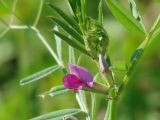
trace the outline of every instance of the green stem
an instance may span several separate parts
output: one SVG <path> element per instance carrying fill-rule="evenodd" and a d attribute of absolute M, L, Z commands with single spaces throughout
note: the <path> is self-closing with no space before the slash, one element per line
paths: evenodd
<path fill-rule="evenodd" d="M 118 89 L 114 88 L 110 90 L 109 94 L 110 100 L 109 98 L 107 110 L 104 120 L 116 120 L 117 105 L 117 99 L 116 98 L 117 94 L 117 90 Z"/>
<path fill-rule="evenodd" d="M 92 100 L 92 104 L 91 117 L 92 120 L 96 120 L 97 106 L 96 93 L 91 93 Z"/>
<path fill-rule="evenodd" d="M 106 114 L 104 120 L 116 120 L 117 106 L 117 100 L 109 100 Z"/>
<path fill-rule="evenodd" d="M 92 88 L 88 87 L 84 87 L 83 90 L 88 91 L 95 93 L 100 93 L 106 95 L 108 94 L 109 90 L 109 88 L 99 83 L 94 82 L 93 87 Z"/>

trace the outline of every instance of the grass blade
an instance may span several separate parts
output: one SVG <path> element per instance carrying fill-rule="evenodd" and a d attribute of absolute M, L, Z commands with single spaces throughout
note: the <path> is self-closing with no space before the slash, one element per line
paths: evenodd
<path fill-rule="evenodd" d="M 63 40 L 69 45 L 83 53 L 89 56 L 90 56 L 88 52 L 86 51 L 84 47 L 79 44 L 74 41 L 76 40 L 73 40 L 64 35 L 59 32 L 53 30 L 52 32 Z"/>
<path fill-rule="evenodd" d="M 39 96 L 43 98 L 46 96 L 49 96 L 54 97 L 60 95 L 61 95 L 70 91 L 70 90 L 66 88 L 62 85 L 58 86 L 56 86 L 52 88 L 48 91 L 40 95 Z"/>
<path fill-rule="evenodd" d="M 114 16 L 127 28 L 129 29 L 127 30 L 136 31 L 142 34 L 145 34 L 145 31 L 144 30 L 138 21 L 133 18 L 126 9 L 115 0 L 105 0 L 108 7 L 111 11 Z"/>
<path fill-rule="evenodd" d="M 83 38 L 80 34 L 70 27 L 65 23 L 58 19 L 53 17 L 50 17 L 51 19 L 52 20 L 64 30 L 70 35 L 74 38 L 79 42 L 83 44 L 84 44 Z"/>
<path fill-rule="evenodd" d="M 74 109 L 65 109 L 61 110 L 48 113 L 37 117 L 30 119 L 33 120 L 46 120 L 50 119 L 55 120 L 62 120 L 64 117 L 76 114 L 81 112 L 81 110 L 79 109 L 72 108 Z"/>
<path fill-rule="evenodd" d="M 48 6 L 53 10 L 59 15 L 71 26 L 79 33 L 82 34 L 81 29 L 80 31 L 79 25 L 76 23 L 77 22 L 72 19 L 62 11 L 62 10 L 55 6 L 49 3 Z"/>
<path fill-rule="evenodd" d="M 25 85 L 30 83 L 41 79 L 52 73 L 61 67 L 57 65 L 55 66 L 53 66 L 40 71 L 34 74 L 32 74 L 32 75 L 25 78 L 20 81 L 20 85 Z"/>

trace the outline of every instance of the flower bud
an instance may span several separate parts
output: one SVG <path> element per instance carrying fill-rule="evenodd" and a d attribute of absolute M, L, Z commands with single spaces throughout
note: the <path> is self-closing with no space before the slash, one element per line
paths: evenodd
<path fill-rule="evenodd" d="M 109 65 L 110 66 L 108 62 L 104 60 L 104 55 L 103 57 L 102 53 L 99 53 L 99 67 L 101 72 L 106 79 L 107 77 L 107 81 L 109 82 L 107 82 L 109 86 L 112 86 L 113 84 L 113 79 L 112 81 L 113 77 L 112 79 L 112 74 L 109 69 Z"/>
<path fill-rule="evenodd" d="M 94 20 L 90 18 L 89 21 L 89 26 L 87 32 L 86 31 L 84 39 L 85 41 L 85 46 L 87 50 L 91 55 L 94 59 L 98 59 L 98 53 L 100 52 L 104 55 L 106 51 L 109 41 L 109 39 L 106 31 L 103 27 L 103 26 L 99 24 L 99 23 Z"/>

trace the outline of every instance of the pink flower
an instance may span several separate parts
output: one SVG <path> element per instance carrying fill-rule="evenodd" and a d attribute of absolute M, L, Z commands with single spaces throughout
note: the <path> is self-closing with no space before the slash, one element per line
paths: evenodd
<path fill-rule="evenodd" d="M 66 74 L 63 78 L 63 83 L 65 87 L 70 89 L 79 90 L 83 88 L 84 87 L 93 87 L 93 78 L 90 72 L 86 69 L 80 66 L 76 66 L 72 64 L 69 64 L 70 72 L 71 72 L 70 74 Z"/>

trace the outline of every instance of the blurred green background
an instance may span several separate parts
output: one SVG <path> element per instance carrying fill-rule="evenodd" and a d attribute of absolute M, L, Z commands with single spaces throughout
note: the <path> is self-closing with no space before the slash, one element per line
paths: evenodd
<path fill-rule="evenodd" d="M 20 79 L 45 68 L 56 64 L 55 61 L 36 35 L 32 30 L 27 29 L 23 30 L 11 29 L 3 35 L 1 34 L 8 28 L 3 21 L 9 24 L 12 17 L 13 19 L 12 25 L 31 25 L 33 24 L 37 14 L 40 1 L 38 0 L 18 0 L 15 9 L 15 14 L 11 13 L 12 7 L 14 4 L 14 0 L 1 0 L 0 3 L 0 120 L 25 120 L 51 111 L 58 110 L 63 108 L 78 107 L 76 100 L 73 93 L 69 93 L 64 95 L 53 98 L 49 97 L 42 99 L 38 95 L 48 90 L 52 87 L 61 83 L 61 79 L 63 76 L 62 70 L 58 70 L 41 81 L 35 82 L 26 86 L 20 86 L 19 83 Z M 145 52 L 133 75 L 131 80 L 122 95 L 118 104 L 118 120 L 160 120 L 160 45 L 159 38 L 151 43 Z M 104 2 L 104 18 L 105 26 L 110 38 L 109 52 L 113 63 L 117 61 L 127 61 L 136 48 L 144 39 L 144 37 L 136 33 L 130 32 L 118 21 L 111 15 Z M 54 36 L 49 32 L 54 26 L 52 22 L 46 17 L 50 15 L 58 17 L 53 11 L 51 11 L 45 3 L 50 2 L 58 6 L 68 14 L 70 15 L 69 6 L 68 8 L 67 0 L 45 0 L 42 10 L 42 13 L 37 27 L 55 51 L 56 51 Z M 148 31 L 160 12 L 160 0 L 137 0 L 137 4 L 147 29 Z M 87 0 L 87 14 L 97 19 L 97 5 L 100 0 Z M 102 120 L 107 105 L 104 96 L 98 96 L 98 107 L 97 120 Z M 97 69 L 93 61 L 84 56 L 80 63 L 80 64 L 92 71 L 92 74 L 95 74 Z M 68 56 L 68 50 L 67 45 L 63 43 L 63 56 L 64 62 L 67 66 Z M 127 0 L 121 0 L 122 3 L 128 8 Z M 77 58 L 81 54 L 76 51 Z M 89 96 L 88 94 L 88 104 L 90 105 Z M 119 78 L 121 78 L 120 74 Z"/>

